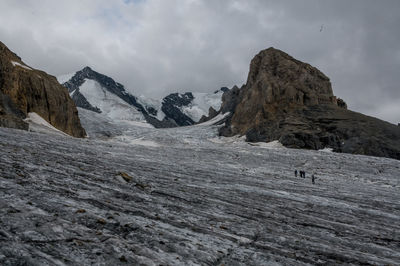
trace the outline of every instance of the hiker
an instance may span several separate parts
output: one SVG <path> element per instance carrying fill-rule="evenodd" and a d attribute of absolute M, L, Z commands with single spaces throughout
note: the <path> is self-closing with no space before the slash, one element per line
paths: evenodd
<path fill-rule="evenodd" d="M 294 174 L 295 172 L 295 177 L 297 177 L 298 171 L 296 169 L 295 171 Z"/>
<path fill-rule="evenodd" d="M 301 171 L 303 172 L 303 178 L 306 178 L 306 174 L 305 171 Z"/>
<path fill-rule="evenodd" d="M 305 172 L 301 170 L 299 173 L 300 173 L 300 177 L 304 178 L 305 176 Z"/>
<path fill-rule="evenodd" d="M 312 184 L 315 184 L 315 180 L 316 178 L 313 173 L 311 177 L 312 181 Z"/>

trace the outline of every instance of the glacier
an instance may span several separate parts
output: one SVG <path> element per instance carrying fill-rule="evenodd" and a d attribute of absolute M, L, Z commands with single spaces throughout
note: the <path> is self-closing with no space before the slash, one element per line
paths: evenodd
<path fill-rule="evenodd" d="M 89 138 L 79 139 L 49 132 L 27 132 L 0 127 L 0 265 L 313 265 L 317 264 L 384 265 L 400 265 L 400 160 L 320 151 L 302 150 L 283 148 L 277 143 L 251 145 L 238 137 L 226 138 L 217 136 L 218 127 L 209 123 L 177 128 L 159 129 L 116 121 L 87 110 L 79 109 L 81 121 L 88 133 Z M 294 176 L 294 169 L 306 171 L 306 179 Z M 317 177 L 316 184 L 311 184 L 311 173 Z"/>

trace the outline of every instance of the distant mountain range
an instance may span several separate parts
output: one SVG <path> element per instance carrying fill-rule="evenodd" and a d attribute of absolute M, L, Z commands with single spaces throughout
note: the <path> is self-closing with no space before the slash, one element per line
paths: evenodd
<path fill-rule="evenodd" d="M 0 42 L 0 126 L 27 130 L 32 128 L 26 123 L 33 119 L 75 137 L 86 137 L 86 132 L 81 123 L 82 113 L 96 130 L 90 130 L 106 137 L 116 135 L 110 129 L 115 124 L 152 126 L 158 128 L 188 126 L 215 118 L 208 123 L 220 124 L 219 136 L 246 136 L 247 142 L 265 142 L 278 141 L 288 148 L 317 149 L 329 148 L 336 152 L 341 152 L 394 158 L 400 160 L 400 127 L 390 123 L 349 110 L 345 102 L 334 95 L 329 78 L 316 68 L 306 63 L 300 61 L 277 49 L 269 48 L 256 55 L 251 62 L 247 83 L 240 88 L 235 86 L 231 89 L 223 88 L 211 93 L 173 93 L 159 100 L 133 95 L 120 83 L 87 67 L 75 73 L 56 78 L 44 72 L 29 67 L 15 54 Z M 79 117 L 77 107 L 82 108 Z M 108 122 L 109 127 L 102 124 Z"/>
<path fill-rule="evenodd" d="M 126 91 L 125 87 L 110 77 L 97 72 L 88 67 L 86 67 L 81 70 L 73 74 L 58 77 L 59 82 L 68 89 L 70 95 L 77 106 L 103 115 L 115 120 L 126 120 L 143 122 L 148 123 L 157 128 L 161 128 L 193 125 L 209 114 L 219 110 L 222 102 L 221 98 L 223 93 L 229 90 L 228 88 L 222 88 L 212 93 L 201 93 L 187 92 L 183 94 L 179 93 L 172 93 L 160 100 L 151 99 L 143 96 L 135 96 Z"/>

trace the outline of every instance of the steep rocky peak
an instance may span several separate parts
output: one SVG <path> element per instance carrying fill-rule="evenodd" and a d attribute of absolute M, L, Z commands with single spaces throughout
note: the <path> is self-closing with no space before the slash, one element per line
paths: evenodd
<path fill-rule="evenodd" d="M 82 71 L 83 72 L 93 72 L 93 70 L 88 66 L 87 66 L 83 68 Z"/>
<path fill-rule="evenodd" d="M 130 105 L 134 106 L 137 110 L 141 112 L 146 116 L 148 115 L 147 110 L 139 103 L 137 98 L 126 91 L 123 85 L 115 81 L 111 78 L 105 75 L 95 71 L 88 66 L 86 66 L 81 70 L 75 73 L 75 75 L 68 81 L 63 84 L 68 89 L 71 94 L 73 93 L 73 99 L 78 107 L 84 108 L 96 112 L 101 113 L 101 110 L 95 106 L 92 106 L 88 100 L 80 92 L 80 88 L 86 80 L 93 80 L 100 84 L 100 86 L 107 90 L 109 92 L 117 96 Z"/>
<path fill-rule="evenodd" d="M 316 68 L 306 63 L 300 61 L 280 50 L 271 47 L 258 53 L 251 62 L 250 69 L 247 81 L 246 88 L 258 93 L 264 99 L 270 104 L 275 103 L 290 103 L 309 106 L 313 105 L 331 103 L 336 105 L 336 99 L 334 96 L 329 78 Z"/>
<path fill-rule="evenodd" d="M 70 81 L 66 82 L 67 83 L 71 83 L 76 86 L 78 87 L 82 85 L 85 81 L 87 79 L 95 80 L 99 83 L 104 87 L 109 88 L 113 91 L 118 90 L 116 91 L 125 92 L 125 89 L 123 85 L 117 82 L 116 82 L 111 78 L 107 76 L 95 71 L 91 68 L 88 65 L 81 70 L 75 73 L 75 74 L 71 79 Z"/>
<path fill-rule="evenodd" d="M 251 62 L 247 84 L 240 89 L 235 88 L 223 94 L 223 102 L 220 112 L 229 111 L 233 114 L 220 129 L 219 133 L 224 136 L 245 135 L 247 141 L 255 142 L 279 140 L 284 146 L 294 148 L 321 149 L 327 147 L 339 152 L 353 153 L 388 157 L 400 159 L 400 131 L 398 127 L 389 123 L 348 110 L 345 101 L 334 96 L 329 78 L 316 68 L 308 64 L 295 59 L 289 55 L 275 48 L 269 48 L 257 54 Z"/>

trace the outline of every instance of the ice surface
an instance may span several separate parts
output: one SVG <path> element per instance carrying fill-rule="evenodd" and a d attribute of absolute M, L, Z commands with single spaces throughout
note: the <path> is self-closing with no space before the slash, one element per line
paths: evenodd
<path fill-rule="evenodd" d="M 117 142 L 126 144 L 135 145 L 141 145 L 151 147 L 161 147 L 161 145 L 153 141 L 149 140 L 145 140 L 142 138 L 138 138 L 127 136 L 115 136 L 113 140 Z"/>
<path fill-rule="evenodd" d="M 15 68 L 15 66 L 19 66 L 23 68 L 28 70 L 32 70 L 33 69 L 25 65 L 21 64 L 20 63 L 15 61 L 11 61 L 11 62 Z"/>
<path fill-rule="evenodd" d="M 318 151 L 296 150 L 279 147 L 279 143 L 249 145 L 240 137 L 224 138 L 217 135 L 218 126 L 195 126 L 166 129 L 157 129 L 130 125 L 79 108 L 82 123 L 91 138 L 83 139 L 0 128 L 0 265 L 291 265 L 400 265 L 400 160 Z M 294 176 L 294 169 L 306 171 L 306 179 Z M 309 177 L 314 172 L 318 180 L 313 186 Z M 131 176 L 130 183 L 123 180 L 122 173 Z"/>

